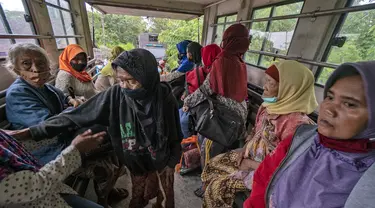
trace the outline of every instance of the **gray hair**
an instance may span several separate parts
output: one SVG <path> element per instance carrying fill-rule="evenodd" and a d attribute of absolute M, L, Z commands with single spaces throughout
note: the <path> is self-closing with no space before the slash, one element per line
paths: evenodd
<path fill-rule="evenodd" d="M 50 61 L 46 52 L 44 49 L 34 44 L 30 43 L 23 43 L 14 45 L 9 49 L 8 54 L 7 61 L 6 59 L 5 67 L 12 72 L 15 72 L 15 65 L 16 67 L 17 58 L 18 58 L 23 55 L 27 52 L 29 51 L 33 51 L 38 53 L 45 57 L 45 58 L 47 61 L 47 65 L 50 66 Z"/>

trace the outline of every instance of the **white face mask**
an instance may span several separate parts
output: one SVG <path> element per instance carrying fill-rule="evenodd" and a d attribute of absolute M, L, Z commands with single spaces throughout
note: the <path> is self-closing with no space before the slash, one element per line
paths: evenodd
<path fill-rule="evenodd" d="M 276 103 L 277 101 L 277 97 L 262 97 L 263 101 L 266 103 Z"/>

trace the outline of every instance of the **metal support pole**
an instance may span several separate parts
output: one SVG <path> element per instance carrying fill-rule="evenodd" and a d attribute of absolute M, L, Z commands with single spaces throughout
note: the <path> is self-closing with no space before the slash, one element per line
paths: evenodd
<path fill-rule="evenodd" d="M 287 60 L 294 60 L 299 62 L 313 65 L 318 66 L 332 68 L 336 68 L 340 65 L 328 63 L 305 59 L 297 57 L 294 57 L 273 53 L 261 51 L 252 50 L 248 50 L 248 52 L 263 55 L 270 56 Z"/>
<path fill-rule="evenodd" d="M 6 31 L 7 31 L 8 34 L 13 34 L 12 30 L 8 21 L 6 17 L 5 13 L 1 4 L 0 2 L 0 17 L 2 21 Z M 15 44 L 16 43 L 15 39 L 11 38 L 10 40 L 12 44 Z"/>
<path fill-rule="evenodd" d="M 45 39 L 62 38 L 83 38 L 83 36 L 79 35 L 72 35 L 60 36 L 42 35 L 31 35 L 13 34 L 0 34 L 0 39 Z"/>
<path fill-rule="evenodd" d="M 333 15 L 342 14 L 350 12 L 355 12 L 368 10 L 375 9 L 375 3 L 364 5 L 359 6 L 349 7 L 334 9 L 329 10 L 317 11 L 305 13 L 290 15 L 273 17 L 263 18 L 248 20 L 239 21 L 240 24 L 241 23 L 247 23 L 258 22 L 274 20 L 295 19 L 293 18 L 313 18 L 321 16 L 328 16 Z M 211 26 L 223 25 L 226 24 L 233 24 L 238 23 L 238 21 L 234 21 L 236 22 L 221 23 L 211 24 Z"/>

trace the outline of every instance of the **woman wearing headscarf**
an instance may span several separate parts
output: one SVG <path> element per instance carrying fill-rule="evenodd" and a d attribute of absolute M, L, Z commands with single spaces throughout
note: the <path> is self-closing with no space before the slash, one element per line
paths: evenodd
<path fill-rule="evenodd" d="M 252 179 L 254 171 L 269 152 L 272 152 L 281 141 L 286 138 L 295 131 L 298 125 L 303 124 L 313 123 L 307 115 L 313 112 L 317 106 L 314 88 L 314 77 L 311 71 L 302 64 L 295 61 L 286 60 L 274 64 L 265 71 L 266 76 L 265 80 L 263 97 L 264 101 L 257 114 L 252 134 L 247 138 L 247 142 L 244 148 L 238 149 L 215 157 L 210 160 L 206 166 L 202 174 L 202 180 L 206 187 L 204 198 L 204 207 L 232 207 L 233 202 L 235 197 L 235 193 L 244 191 L 251 190 Z"/>
<path fill-rule="evenodd" d="M 123 53 L 113 61 L 112 66 L 120 83 L 97 95 L 73 111 L 50 118 L 43 123 L 19 132 L 26 135 L 30 133 L 32 137 L 51 137 L 76 126 L 82 127 L 97 124 L 108 126 L 112 144 L 120 163 L 126 165 L 131 174 L 132 182 L 132 199 L 129 207 L 143 207 L 147 205 L 149 200 L 157 196 L 157 206 L 174 207 L 174 194 L 173 190 L 174 168 L 181 156 L 181 149 L 180 144 L 182 137 L 176 100 L 168 84 L 160 83 L 160 77 L 156 69 L 157 63 L 155 58 L 149 51 L 142 49 L 134 49 Z"/>
<path fill-rule="evenodd" d="M 251 197 L 244 203 L 244 207 L 287 207 L 291 208 L 308 207 L 374 207 L 373 199 L 375 182 L 373 177 L 375 172 L 375 144 L 373 140 L 375 136 L 374 109 L 375 103 L 373 90 L 375 86 L 375 74 L 374 70 L 375 62 L 346 63 L 338 67 L 329 78 L 324 88 L 324 99 L 320 106 L 318 121 L 318 126 L 312 125 L 301 125 L 294 134 L 282 141 L 272 154 L 266 157 L 257 170 L 254 175 Z"/>
<path fill-rule="evenodd" d="M 73 90 L 74 96 L 83 98 L 79 104 L 84 100 L 90 99 L 92 97 L 96 94 L 95 88 L 90 75 L 86 72 L 87 62 L 87 55 L 80 45 L 75 44 L 71 44 L 66 47 L 62 53 L 59 58 L 59 67 L 60 69 L 57 75 L 56 80 L 55 86 L 63 92 L 67 96 L 71 96 L 72 93 L 69 91 Z"/>
<path fill-rule="evenodd" d="M 187 56 L 187 49 L 188 45 L 192 42 L 189 40 L 184 40 L 177 44 L 176 46 L 179 53 L 178 56 L 179 61 L 179 65 L 177 69 L 171 73 L 164 75 L 163 74 L 160 78 L 160 80 L 165 82 L 169 82 L 185 75 L 185 73 L 193 69 L 194 65 L 194 64 Z"/>
<path fill-rule="evenodd" d="M 210 73 L 212 65 L 217 56 L 221 53 L 221 49 L 218 45 L 214 44 L 211 44 L 201 48 L 201 53 L 203 65 L 198 68 L 198 73 L 194 70 L 190 71 L 186 73 L 186 78 L 188 87 L 188 91 L 190 95 L 191 94 L 197 90 L 203 83 L 208 74 Z M 197 75 L 197 74 L 199 74 L 199 80 Z"/>
<path fill-rule="evenodd" d="M 247 116 L 247 106 L 245 100 L 247 96 L 247 76 L 246 65 L 242 58 L 243 54 L 247 51 L 250 43 L 249 38 L 249 33 L 245 26 L 241 24 L 235 24 L 231 26 L 224 32 L 222 44 L 222 52 L 217 56 L 216 60 L 212 63 L 211 71 L 200 88 L 185 98 L 183 110 L 186 112 L 206 100 L 206 96 L 216 95 L 217 101 L 221 103 L 242 117 L 244 122 L 244 124 Z M 227 150 L 224 146 L 200 136 L 200 141 L 203 140 L 201 148 L 202 168 L 209 159 Z M 195 195 L 202 196 L 203 193 L 201 189 L 195 191 Z M 245 133 L 245 125 L 244 127 L 239 134 Z"/>
<path fill-rule="evenodd" d="M 124 51 L 123 47 L 117 46 L 113 48 L 111 52 L 111 56 L 108 63 L 100 72 L 96 81 L 95 82 L 95 87 L 97 91 L 101 92 L 116 84 L 117 81 L 116 80 L 115 74 L 112 68 L 111 64 L 114 59 Z"/>
<path fill-rule="evenodd" d="M 98 208 L 103 207 L 78 196 L 76 192 L 71 188 L 63 183 L 66 178 L 82 165 L 81 155 L 89 152 L 98 147 L 103 140 L 104 132 L 94 134 L 89 130 L 78 136 L 72 141 L 70 145 L 59 154 L 57 158 L 42 167 L 38 162 L 25 148 L 12 137 L 0 129 L 0 193 L 1 191 L 0 204 L 1 207 L 43 207 L 47 208 L 68 207 L 79 208 L 83 207 Z"/>
<path fill-rule="evenodd" d="M 181 164 L 179 169 L 182 174 L 192 170 L 200 166 L 199 159 L 200 155 L 198 149 L 197 141 L 197 137 L 193 136 L 194 137 L 189 138 L 192 134 L 192 133 L 189 127 L 189 112 L 184 112 L 180 108 L 180 114 L 181 126 L 184 136 L 184 140 L 182 143 L 183 147 L 186 147 L 184 153 L 183 152 L 184 163 Z M 212 44 L 201 48 L 201 51 L 203 66 L 197 66 L 193 71 L 187 72 L 186 79 L 188 91 L 189 95 L 190 94 L 197 90 L 201 84 L 202 85 L 205 78 L 210 72 L 212 64 L 221 50 L 219 46 L 215 44 Z M 196 148 L 191 148 L 192 145 Z M 199 79 L 197 78 L 199 73 Z"/>
<path fill-rule="evenodd" d="M 193 72 L 196 73 L 195 69 L 197 69 L 198 70 L 201 66 L 201 59 L 202 61 L 201 55 L 201 51 L 202 47 L 199 43 L 195 42 L 191 42 L 188 46 L 187 52 L 187 56 L 190 61 L 194 63 L 194 67 L 192 71 L 186 72 L 186 76 L 189 72 Z M 189 114 L 188 112 L 184 112 L 181 107 L 179 111 L 180 115 L 181 126 L 183 131 L 184 137 L 185 139 L 191 136 L 193 134 L 192 133 L 189 129 Z M 188 84 L 190 80 L 188 80 L 188 75 L 184 78 L 186 79 L 185 86 L 185 91 L 181 97 L 180 96 L 180 100 L 184 100 L 184 98 L 188 93 L 188 89 L 189 85 Z"/>

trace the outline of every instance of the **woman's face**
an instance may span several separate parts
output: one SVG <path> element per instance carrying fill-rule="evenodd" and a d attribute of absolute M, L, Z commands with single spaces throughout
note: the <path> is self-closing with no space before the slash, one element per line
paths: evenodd
<path fill-rule="evenodd" d="M 327 96 L 321 104 L 319 113 L 318 124 L 318 131 L 325 136 L 338 139 L 351 139 L 365 129 L 368 121 L 368 110 L 362 77 L 358 75 L 343 78 L 338 80 L 328 91 Z"/>
<path fill-rule="evenodd" d="M 81 53 L 77 54 L 70 62 L 70 66 L 71 64 L 72 68 L 79 72 L 84 70 L 87 66 L 87 57 L 86 53 Z"/>
<path fill-rule="evenodd" d="M 188 60 L 193 60 L 193 56 L 191 52 L 189 52 L 188 48 L 187 50 L 187 56 Z"/>
<path fill-rule="evenodd" d="M 29 83 L 34 86 L 36 87 L 40 87 L 44 85 L 48 80 L 50 77 L 50 68 L 48 64 L 48 61 L 44 55 L 39 52 L 35 51 L 26 51 L 23 55 L 19 56 L 16 60 L 15 69 L 16 73 Z"/>
<path fill-rule="evenodd" d="M 133 90 L 138 89 L 142 87 L 142 85 L 136 80 L 125 70 L 119 66 L 118 65 L 115 71 L 116 71 L 116 75 L 117 79 L 120 84 L 120 87 L 123 88 Z"/>
<path fill-rule="evenodd" d="M 270 76 L 267 74 L 265 74 L 265 80 L 263 88 L 264 89 L 263 96 L 264 97 L 276 97 L 278 96 L 279 86 L 279 82 L 278 82 Z"/>

